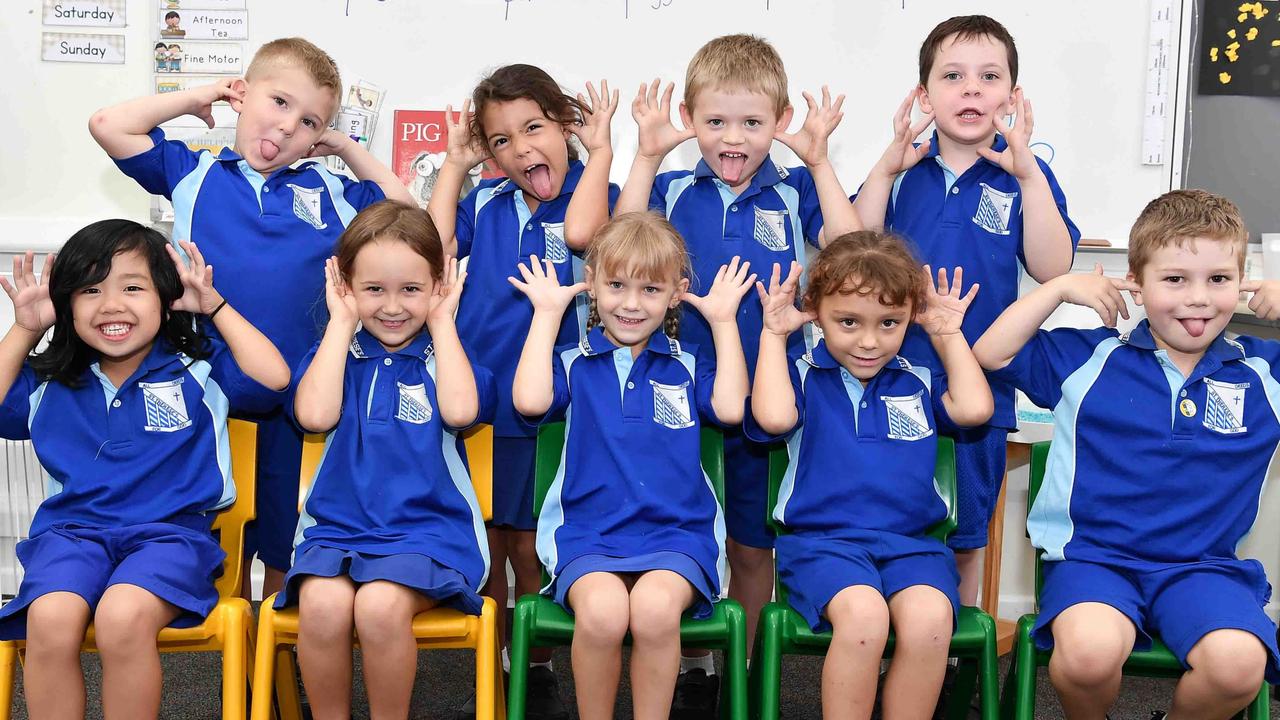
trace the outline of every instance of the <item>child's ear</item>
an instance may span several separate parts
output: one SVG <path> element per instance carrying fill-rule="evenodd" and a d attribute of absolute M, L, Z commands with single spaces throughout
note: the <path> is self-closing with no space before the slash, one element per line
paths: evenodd
<path fill-rule="evenodd" d="M 693 127 L 693 121 L 691 113 L 691 109 L 688 108 L 685 102 L 681 101 L 679 105 L 679 113 L 682 121 L 685 127 L 689 128 Z"/>
<path fill-rule="evenodd" d="M 584 266 L 584 281 L 588 286 L 587 290 L 589 297 L 594 299 L 595 295 L 593 279 L 594 272 L 592 266 Z"/>
<path fill-rule="evenodd" d="M 784 131 L 789 128 L 794 112 L 794 106 L 788 104 L 779 116 L 776 131 Z"/>
<path fill-rule="evenodd" d="M 676 290 L 669 305 L 670 308 L 675 308 L 681 303 L 683 295 L 687 292 L 690 286 L 690 278 L 683 278 L 676 284 Z"/>
<path fill-rule="evenodd" d="M 927 113 L 933 112 L 933 110 L 929 97 L 928 91 L 925 85 L 922 84 L 917 86 L 916 93 L 918 103 L 922 112 Z"/>
<path fill-rule="evenodd" d="M 238 78 L 232 81 L 232 89 L 238 97 L 243 98 L 247 89 L 247 82 L 242 78 Z M 243 100 L 234 98 L 230 98 L 229 103 L 235 112 L 241 113 L 243 105 Z"/>
<path fill-rule="evenodd" d="M 1129 292 L 1136 305 L 1141 306 L 1143 305 L 1141 290 L 1131 290 Z M 1140 288 L 1141 286 L 1141 281 L 1134 273 L 1130 272 L 1126 274 L 1126 279 Z"/>

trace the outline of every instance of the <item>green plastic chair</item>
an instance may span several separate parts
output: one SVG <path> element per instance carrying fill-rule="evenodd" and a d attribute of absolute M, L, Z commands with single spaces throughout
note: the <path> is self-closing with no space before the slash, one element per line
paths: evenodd
<path fill-rule="evenodd" d="M 732 720 L 748 720 L 745 613 L 736 601 L 726 598 L 714 603 L 712 616 L 704 620 L 682 619 L 680 631 L 682 647 L 701 648 L 724 651 L 725 681 L 721 685 L 720 716 Z M 531 647 L 562 646 L 571 644 L 574 630 L 574 618 L 549 598 L 534 593 L 519 597 L 514 610 L 510 652 L 511 671 L 508 698 L 508 720 L 524 720 L 525 715 L 529 651 Z M 539 516 L 546 495 L 559 467 L 565 432 L 564 423 L 552 423 L 539 427 L 535 465 L 535 491 L 534 516 Z M 723 437 L 719 431 L 703 427 L 701 439 L 702 468 L 712 482 L 719 502 L 723 503 L 724 472 L 723 455 Z"/>
<path fill-rule="evenodd" d="M 1037 614 L 1026 614 L 1018 621 L 1013 660 L 1003 700 L 1003 717 L 1012 716 L 1018 720 L 1031 720 L 1035 715 L 1037 668 L 1048 665 L 1052 652 L 1036 649 L 1031 633 L 1037 619 Z M 1174 654 L 1158 638 L 1154 638 L 1151 649 L 1132 652 L 1122 669 L 1124 675 L 1141 677 L 1178 678 L 1185 672 Z M 1043 483 L 1050 445 L 1049 441 L 1032 445 L 1029 478 L 1028 513 Z M 1264 681 L 1255 699 L 1246 710 L 1248 720 L 1265 720 L 1269 718 L 1270 693 L 1268 684 Z M 1042 586 L 1042 552 L 1036 549 L 1035 578 L 1036 596 L 1038 600 Z"/>
<path fill-rule="evenodd" d="M 814 633 L 801 615 L 788 604 L 786 587 L 777 579 L 775 590 L 777 600 L 764 606 L 757 625 L 750 679 L 751 694 L 759 719 L 778 720 L 780 707 L 781 659 L 783 655 L 825 655 L 831 642 L 831 632 Z M 961 659 L 961 667 L 947 712 L 949 720 L 966 719 L 975 685 L 980 681 L 982 716 L 984 720 L 996 720 L 999 712 L 998 683 L 998 661 L 995 621 L 978 607 L 961 607 L 949 654 Z M 947 500 L 948 516 L 931 529 L 929 534 L 943 540 L 956 528 L 956 498 L 954 442 L 949 438 L 939 436 L 935 477 Z M 785 446 L 770 453 L 769 507 L 774 508 L 788 461 Z M 895 643 L 894 634 L 890 632 L 885 649 L 885 658 L 891 657 Z M 773 520 L 771 511 L 769 522 L 778 535 L 787 532 Z"/>

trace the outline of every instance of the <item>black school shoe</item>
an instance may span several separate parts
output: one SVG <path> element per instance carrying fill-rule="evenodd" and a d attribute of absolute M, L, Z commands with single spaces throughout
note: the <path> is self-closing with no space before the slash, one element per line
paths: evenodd
<path fill-rule="evenodd" d="M 947 712 L 957 679 L 958 669 L 955 665 L 947 664 L 945 669 L 943 682 L 940 691 L 940 695 L 933 716 L 933 720 L 945 720 Z"/>
<path fill-rule="evenodd" d="M 556 675 L 550 668 L 539 666 L 529 667 L 527 678 L 526 715 L 527 720 L 569 720 L 569 714 L 562 699 Z"/>
<path fill-rule="evenodd" d="M 703 669 L 692 669 L 679 674 L 675 690 L 669 720 L 705 720 L 715 717 L 718 703 L 720 678 L 715 674 L 708 675 Z"/>

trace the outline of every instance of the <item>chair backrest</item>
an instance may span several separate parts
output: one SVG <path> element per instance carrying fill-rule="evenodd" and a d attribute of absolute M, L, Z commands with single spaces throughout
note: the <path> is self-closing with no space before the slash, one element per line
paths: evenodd
<path fill-rule="evenodd" d="M 937 451 L 935 463 L 934 479 L 942 494 L 948 513 L 928 531 L 929 535 L 944 542 L 957 527 L 957 495 L 954 441 L 950 437 L 938 436 L 937 441 Z M 788 531 L 774 520 L 773 511 L 777 502 L 781 483 L 790 462 L 785 444 L 777 444 L 769 454 L 768 511 L 767 522 L 777 535 L 784 534 Z M 787 593 L 781 582 L 775 576 L 775 593 L 780 601 L 785 601 Z"/>
<path fill-rule="evenodd" d="M 245 524 L 256 516 L 256 441 L 257 426 L 251 422 L 233 419 L 227 422 L 232 468 L 232 475 L 236 490 L 236 499 L 232 505 L 218 513 L 213 522 L 213 529 L 218 532 L 220 545 L 226 554 L 221 577 L 214 583 L 220 597 L 232 597 L 240 592 Z"/>
<path fill-rule="evenodd" d="M 491 425 L 476 424 L 463 433 L 467 464 L 483 520 L 492 520 L 493 430 Z M 326 436 L 321 434 L 309 434 L 304 437 L 300 473 L 298 505 L 301 509 L 323 454 Z"/>
<path fill-rule="evenodd" d="M 1043 482 L 1051 443 L 1047 441 L 1032 444 L 1029 468 L 1029 487 L 1027 505 L 1027 511 L 1028 517 Z M 1033 548 L 1035 559 L 1035 597 L 1038 604 L 1043 582 L 1042 569 L 1043 562 L 1042 551 L 1037 548 Z"/>
<path fill-rule="evenodd" d="M 538 429 L 535 463 L 535 480 L 533 513 L 536 520 L 540 514 L 546 495 L 558 472 L 565 438 L 565 422 L 542 424 Z M 701 430 L 700 446 L 702 467 L 713 487 L 718 502 L 723 506 L 724 491 L 723 435 L 718 429 L 704 426 Z"/>

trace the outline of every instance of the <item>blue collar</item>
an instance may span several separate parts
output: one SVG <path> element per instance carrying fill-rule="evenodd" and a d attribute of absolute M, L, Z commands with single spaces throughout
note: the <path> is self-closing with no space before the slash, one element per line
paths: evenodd
<path fill-rule="evenodd" d="M 940 153 L 940 146 L 938 140 L 938 133 L 936 129 L 932 134 L 929 151 L 924 158 L 937 158 Z M 998 132 L 990 148 L 995 152 L 1003 152 L 1008 146 L 1006 139 Z M 984 158 L 980 156 L 978 161 L 985 161 L 992 164 Z"/>
<path fill-rule="evenodd" d="M 621 348 L 606 337 L 602 326 L 597 325 L 580 341 L 579 348 L 584 355 L 589 356 L 611 353 Z M 650 338 L 645 349 L 658 354 L 677 357 L 681 354 L 681 346 L 678 340 L 668 338 L 663 332 L 655 332 Z"/>
<path fill-rule="evenodd" d="M 176 350 L 162 336 L 157 336 L 153 342 L 152 347 L 132 374 L 120 387 L 128 385 L 130 381 L 143 378 L 155 371 L 167 368 L 172 365 L 184 366 L 191 362 L 190 358 Z M 101 356 L 99 355 L 92 361 L 90 369 L 86 370 L 85 378 L 94 377 L 101 372 L 100 367 Z"/>
<path fill-rule="evenodd" d="M 349 349 L 350 354 L 354 357 L 364 359 L 380 358 L 394 355 L 408 358 L 425 359 L 430 357 L 434 353 L 430 334 L 424 329 L 407 346 L 389 353 L 376 338 L 365 329 L 361 328 L 353 337 Z"/>
<path fill-rule="evenodd" d="M 1239 344 L 1227 339 L 1224 330 L 1211 344 L 1205 353 L 1205 358 L 1214 358 L 1220 363 L 1224 363 L 1245 358 L 1245 352 Z M 1131 330 L 1120 338 L 1126 344 L 1133 347 L 1154 352 L 1159 349 L 1150 330 L 1149 321 L 1145 318 Z"/>
<path fill-rule="evenodd" d="M 567 171 L 558 196 L 550 200 L 540 202 L 545 203 L 573 193 L 580 179 L 584 169 L 583 163 L 578 160 L 571 160 L 568 165 Z M 511 194 L 520 189 L 518 184 L 508 178 L 494 186 L 493 195 Z"/>
<path fill-rule="evenodd" d="M 786 178 L 787 174 L 786 170 L 779 167 L 772 160 L 771 156 L 767 156 L 751 179 L 748 189 L 770 187 L 779 183 Z M 700 159 L 695 168 L 694 175 L 696 179 L 718 178 L 704 159 Z"/>
<path fill-rule="evenodd" d="M 830 353 L 823 339 L 818 342 L 813 349 L 803 355 L 803 360 L 813 367 L 821 369 L 839 369 L 843 367 Z M 896 356 L 881 370 L 911 370 L 911 363 L 901 356 Z"/>

